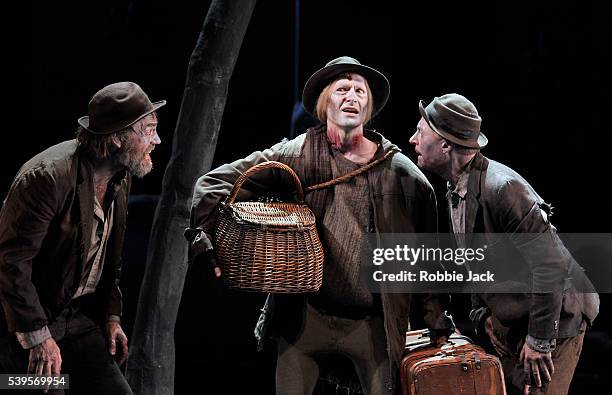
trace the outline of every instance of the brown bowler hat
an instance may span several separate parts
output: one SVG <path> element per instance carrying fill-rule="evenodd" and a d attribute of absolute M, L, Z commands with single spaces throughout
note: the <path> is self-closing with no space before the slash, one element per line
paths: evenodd
<path fill-rule="evenodd" d="M 422 116 L 433 130 L 442 137 L 449 141 L 463 147 L 472 148 L 482 148 L 487 145 L 488 140 L 484 134 L 480 131 L 481 119 L 474 105 L 466 98 L 460 94 L 451 93 L 439 97 L 435 97 L 431 103 L 425 107 L 422 99 L 419 103 L 419 109 Z"/>
<path fill-rule="evenodd" d="M 313 74 L 306 83 L 303 90 L 302 101 L 305 109 L 311 116 L 314 112 L 317 101 L 322 90 L 339 75 L 345 73 L 355 73 L 364 77 L 367 81 L 372 93 L 373 103 L 372 118 L 384 107 L 389 97 L 390 91 L 390 85 L 386 77 L 380 72 L 368 66 L 362 64 L 353 57 L 343 56 L 332 60 Z"/>
<path fill-rule="evenodd" d="M 84 116 L 78 119 L 78 123 L 87 130 L 95 134 L 105 135 L 119 131 L 128 127 L 147 115 L 150 114 L 167 103 L 163 100 L 152 103 L 140 86 L 132 82 L 119 82 L 107 86 L 98 91 L 91 99 L 88 106 L 88 116 Z"/>

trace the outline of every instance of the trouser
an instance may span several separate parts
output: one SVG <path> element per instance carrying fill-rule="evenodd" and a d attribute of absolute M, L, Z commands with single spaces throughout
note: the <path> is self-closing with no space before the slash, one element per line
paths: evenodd
<path fill-rule="evenodd" d="M 529 394 L 546 395 L 562 395 L 567 394 L 573 377 L 574 372 L 580 356 L 587 324 L 584 320 L 579 329 L 578 335 L 574 337 L 561 339 L 557 339 L 556 348 L 551 352 L 554 368 L 554 372 L 551 376 L 551 382 L 546 382 L 542 375 L 542 388 L 537 388 L 534 383 L 530 390 Z M 519 360 L 520 352 L 524 344 L 524 339 L 517 344 L 510 344 L 507 340 L 508 328 L 504 327 L 496 319 L 492 319 L 494 330 L 499 339 L 507 345 L 514 353 L 508 357 L 503 356 L 500 358 L 503 366 L 507 390 L 508 395 L 516 395 L 523 394 L 523 390 L 526 379 L 523 368 L 523 364 Z"/>
<path fill-rule="evenodd" d="M 384 328 L 383 318 L 379 316 L 369 317 L 364 319 L 354 320 L 323 314 L 307 304 L 307 311 L 303 331 L 293 344 L 288 343 L 282 336 L 279 341 L 276 377 L 276 395 L 311 395 L 318 381 L 320 364 L 325 361 L 325 356 L 334 353 L 345 355 L 352 361 L 365 394 L 380 395 L 389 394 L 391 390 L 389 363 L 386 347 L 387 343 Z"/>
<path fill-rule="evenodd" d="M 54 323 L 52 333 L 56 332 L 63 333 L 63 337 L 56 341 L 60 350 L 62 360 L 61 373 L 69 375 L 69 390 L 51 390 L 46 394 L 88 394 L 133 394 L 129 386 L 118 366 L 109 353 L 105 334 L 91 319 L 72 305 L 66 308 L 56 323 Z M 0 342 L 0 366 L 3 373 L 16 374 L 26 374 L 29 358 L 29 350 L 24 350 L 18 342 L 14 334 L 10 335 Z M 42 391 L 30 391 L 20 390 L 18 394 L 41 394 Z M 57 329 L 58 323 L 62 328 Z"/>

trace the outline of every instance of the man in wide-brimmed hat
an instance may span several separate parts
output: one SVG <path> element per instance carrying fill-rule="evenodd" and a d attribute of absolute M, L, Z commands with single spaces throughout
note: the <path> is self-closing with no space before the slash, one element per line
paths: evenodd
<path fill-rule="evenodd" d="M 94 95 L 88 105 L 88 115 L 78 119 L 77 138 L 57 144 L 38 154 L 22 166 L 12 184 L 0 214 L 0 366 L 5 373 L 69 374 L 71 393 L 95 393 L 124 394 L 132 392 L 113 358 L 122 363 L 127 356 L 128 341 L 120 325 L 122 303 L 118 283 L 121 271 L 121 256 L 131 175 L 142 177 L 153 168 L 150 153 L 161 141 L 157 133 L 157 111 L 166 101 L 151 102 L 141 87 L 132 82 L 120 82 L 106 86 Z"/>
<path fill-rule="evenodd" d="M 421 118 L 411 139 L 418 157 L 418 165 L 437 174 L 447 181 L 448 189 L 447 195 L 451 226 L 458 248 L 481 247 L 476 240 L 483 240 L 505 234 L 512 246 L 496 257 L 493 268 L 509 264 L 516 275 L 512 282 L 520 284 L 518 273 L 525 272 L 534 291 L 543 292 L 530 294 L 522 287 L 520 293 L 501 294 L 492 292 L 474 293 L 472 297 L 473 306 L 470 314 L 478 333 L 484 334 L 502 360 L 509 394 L 527 392 L 531 386 L 539 394 L 566 394 L 581 351 L 585 329 L 595 318 L 598 312 L 599 299 L 596 293 L 587 293 L 592 287 L 557 235 L 554 227 L 550 222 L 551 208 L 520 175 L 508 167 L 483 156 L 480 151 L 489 142 L 481 130 L 481 118 L 474 104 L 461 95 L 453 93 L 434 98 L 429 104 L 419 103 Z M 497 283 L 498 289 L 512 289 Z M 572 290 L 567 284 L 572 279 Z"/>
<path fill-rule="evenodd" d="M 360 252 L 367 233 L 436 232 L 436 204 L 432 187 L 415 165 L 393 144 L 378 133 L 368 129 L 364 126 L 382 110 L 389 96 L 389 82 L 382 73 L 349 57 L 343 56 L 332 60 L 308 78 L 303 91 L 303 104 L 305 109 L 322 123 L 292 140 L 285 140 L 267 150 L 254 152 L 246 158 L 222 166 L 201 177 L 196 184 L 190 227 L 185 233 L 191 244 L 191 257 L 196 261 L 214 262 L 212 235 L 215 231 L 217 204 L 229 194 L 236 179 L 253 165 L 272 160 L 283 162 L 292 168 L 305 186 L 319 184 L 350 173 L 370 163 L 378 162 L 367 171 L 342 183 L 308 193 L 305 200 L 314 213 L 326 254 L 322 287 L 316 294 L 289 297 L 279 295 L 269 296 L 256 330 L 256 335 L 261 345 L 265 336 L 275 335 L 279 341 L 276 380 L 276 394 L 311 394 L 316 384 L 321 364 L 330 353 L 342 353 L 353 362 L 365 394 L 399 393 L 398 367 L 404 348 L 410 305 L 410 295 L 397 293 L 374 293 L 360 274 Z M 258 173 L 248 185 L 243 183 L 240 198 L 248 199 L 283 185 L 276 173 Z M 445 333 L 452 329 L 452 322 L 444 315 L 443 302 L 427 298 L 426 308 L 429 327 Z M 220 268 L 215 267 L 217 276 L 221 276 Z"/>

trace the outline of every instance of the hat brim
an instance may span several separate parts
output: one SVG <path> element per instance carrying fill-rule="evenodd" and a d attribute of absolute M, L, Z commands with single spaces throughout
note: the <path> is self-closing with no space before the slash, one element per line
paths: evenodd
<path fill-rule="evenodd" d="M 373 102 L 372 117 L 379 113 L 385 105 L 390 95 L 390 84 L 386 77 L 380 72 L 368 66 L 355 64 L 337 64 L 329 66 L 323 67 L 312 75 L 306 83 L 303 90 L 302 101 L 304 108 L 309 114 L 313 115 L 317 101 L 322 90 L 340 74 L 351 72 L 361 75 L 366 79 L 372 93 Z"/>
<path fill-rule="evenodd" d="M 446 132 L 442 129 L 438 129 L 432 121 L 430 117 L 425 110 L 422 99 L 419 103 L 419 110 L 422 116 L 433 131 L 445 139 L 450 141 L 453 143 L 463 147 L 470 148 L 476 148 L 480 149 L 485 147 L 488 143 L 487 137 L 480 130 L 477 140 L 462 140 L 451 134 Z"/>
<path fill-rule="evenodd" d="M 114 133 L 118 131 L 122 130 L 132 125 L 137 122 L 141 119 L 150 114 L 156 111 L 167 103 L 165 99 L 160 101 L 154 102 L 153 101 L 151 109 L 138 116 L 136 119 L 132 120 L 126 121 L 126 123 L 109 130 L 100 131 L 94 130 L 89 127 L 89 116 L 83 116 L 77 120 L 80 126 L 81 126 L 92 133 L 102 135 Z"/>

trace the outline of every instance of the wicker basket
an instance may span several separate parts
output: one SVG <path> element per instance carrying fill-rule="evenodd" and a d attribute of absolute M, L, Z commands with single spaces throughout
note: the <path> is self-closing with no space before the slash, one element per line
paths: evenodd
<path fill-rule="evenodd" d="M 217 258 L 222 270 L 224 280 L 229 287 L 243 290 L 279 293 L 301 293 L 317 291 L 321 287 L 324 256 L 322 246 L 316 230 L 314 214 L 304 202 L 304 193 L 299 179 L 293 170 L 285 164 L 269 161 L 252 167 L 237 180 L 227 200 L 220 204 L 220 214 L 218 219 L 214 238 Z M 278 202 L 267 203 L 257 202 L 234 202 L 242 185 L 248 177 L 260 171 L 271 168 L 282 169 L 291 175 L 297 189 L 298 203 Z"/>

